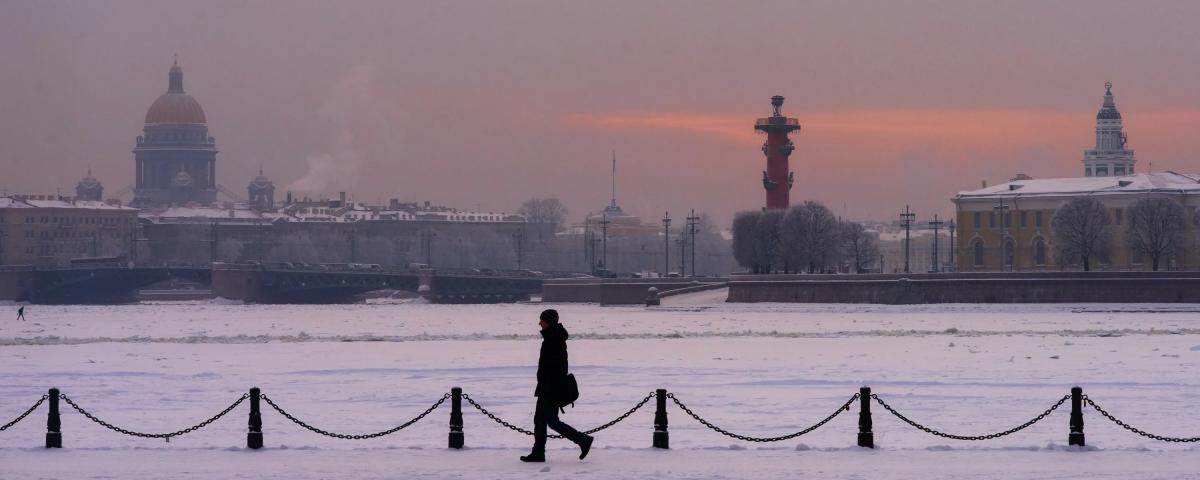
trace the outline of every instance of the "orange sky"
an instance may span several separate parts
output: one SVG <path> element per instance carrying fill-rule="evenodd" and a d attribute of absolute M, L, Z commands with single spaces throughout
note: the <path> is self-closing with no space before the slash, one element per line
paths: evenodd
<path fill-rule="evenodd" d="M 1191 79 L 1199 78 L 1200 3 L 1093 1 L 1019 2 L 959 1 L 813 2 L 773 1 L 444 2 L 356 1 L 132 1 L 81 2 L 0 0 L 0 170 L 0 186 L 11 192 L 69 191 L 90 164 L 112 194 L 132 184 L 132 147 L 147 106 L 164 91 L 172 54 L 179 53 L 187 90 L 203 104 L 219 149 L 218 182 L 239 193 L 261 165 L 283 192 L 334 196 L 342 189 L 364 201 L 426 200 L 458 207 L 511 211 L 530 196 L 560 195 L 576 218 L 607 205 L 610 152 L 620 159 L 618 198 L 624 209 L 650 218 L 694 208 L 727 222 L 735 211 L 761 207 L 763 159 L 752 121 L 768 113 L 770 95 L 786 95 L 785 112 L 803 123 L 792 165 L 797 177 L 793 200 L 815 199 L 854 219 L 891 219 L 907 202 L 923 217 L 951 212 L 954 192 L 1006 180 L 1019 171 L 1037 177 L 1078 175 L 1083 150 L 1090 147 L 1105 80 L 1111 82 L 1142 172 L 1149 168 L 1199 172 L 1200 91 Z"/>

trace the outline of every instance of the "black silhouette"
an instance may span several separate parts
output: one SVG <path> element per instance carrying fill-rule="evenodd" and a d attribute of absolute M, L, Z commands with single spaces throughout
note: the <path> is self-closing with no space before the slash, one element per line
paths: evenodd
<path fill-rule="evenodd" d="M 19 307 L 17 320 L 23 320 L 25 319 L 24 312 L 24 307 Z"/>
<path fill-rule="evenodd" d="M 547 309 L 541 313 L 539 321 L 543 338 L 537 373 L 537 386 L 535 392 L 537 399 L 534 417 L 534 431 L 535 441 L 531 454 L 519 458 L 525 462 L 544 462 L 548 427 L 577 444 L 581 450 L 579 458 L 583 459 L 588 455 L 594 438 L 578 431 L 558 418 L 559 408 L 563 406 L 563 391 L 569 371 L 566 341 L 569 335 L 559 322 L 558 313 L 552 309 Z"/>

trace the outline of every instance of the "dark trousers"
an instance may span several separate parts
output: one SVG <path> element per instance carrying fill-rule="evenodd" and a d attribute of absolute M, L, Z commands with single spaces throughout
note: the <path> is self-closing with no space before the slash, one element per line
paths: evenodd
<path fill-rule="evenodd" d="M 538 396 L 536 404 L 534 418 L 534 434 L 535 440 L 533 452 L 544 452 L 547 439 L 547 426 L 578 445 L 587 435 L 580 432 L 558 419 L 559 409 L 550 398 Z"/>

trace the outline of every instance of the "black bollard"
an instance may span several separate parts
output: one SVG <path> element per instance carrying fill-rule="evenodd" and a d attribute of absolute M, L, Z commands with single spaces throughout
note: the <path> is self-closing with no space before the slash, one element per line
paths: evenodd
<path fill-rule="evenodd" d="M 51 388 L 48 393 L 49 407 L 49 411 L 47 423 L 47 430 L 45 442 L 45 448 L 62 448 L 61 424 L 59 408 L 59 390 L 56 388 Z"/>
<path fill-rule="evenodd" d="M 263 447 L 263 443 L 262 422 L 260 408 L 260 389 L 257 387 L 252 387 L 249 393 L 250 405 L 250 409 L 247 438 L 247 448 L 252 449 L 259 449 Z"/>
<path fill-rule="evenodd" d="M 464 445 L 463 418 L 461 409 L 462 389 L 459 387 L 453 387 L 451 391 L 451 411 L 449 424 L 450 430 L 448 440 L 450 449 L 462 449 Z"/>
<path fill-rule="evenodd" d="M 871 391 L 870 387 L 861 387 L 859 395 L 860 402 L 859 425 L 859 430 L 857 440 L 857 445 L 861 447 L 874 448 L 872 427 L 873 427 L 870 408 L 871 395 Z"/>
<path fill-rule="evenodd" d="M 656 389 L 656 409 L 654 421 L 653 447 L 663 449 L 669 449 L 668 419 L 666 409 L 666 395 L 667 391 L 664 389 Z"/>
<path fill-rule="evenodd" d="M 1071 399 L 1072 409 L 1070 417 L 1070 431 L 1068 441 L 1069 445 L 1085 446 L 1084 424 L 1082 408 L 1082 391 L 1081 387 L 1076 386 L 1071 389 Z"/>

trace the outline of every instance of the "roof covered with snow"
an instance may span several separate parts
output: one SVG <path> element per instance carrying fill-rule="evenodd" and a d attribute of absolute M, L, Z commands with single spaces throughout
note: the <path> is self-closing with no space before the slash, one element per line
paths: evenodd
<path fill-rule="evenodd" d="M 1133 194 L 1154 192 L 1169 193 L 1200 193 L 1200 174 L 1183 174 L 1167 171 L 1169 172 L 1141 173 L 1123 176 L 1055 178 L 1017 180 L 976 190 L 959 192 L 954 200 L 988 199 L 1037 196 L 1048 197 L 1088 194 L 1104 195 L 1109 194 Z"/>
<path fill-rule="evenodd" d="M 135 211 L 138 209 L 117 204 L 111 204 L 99 201 L 93 201 L 62 199 L 46 199 L 38 198 L 8 197 L 0 197 L 0 208 L 49 208 L 74 209 L 117 210 Z"/>

